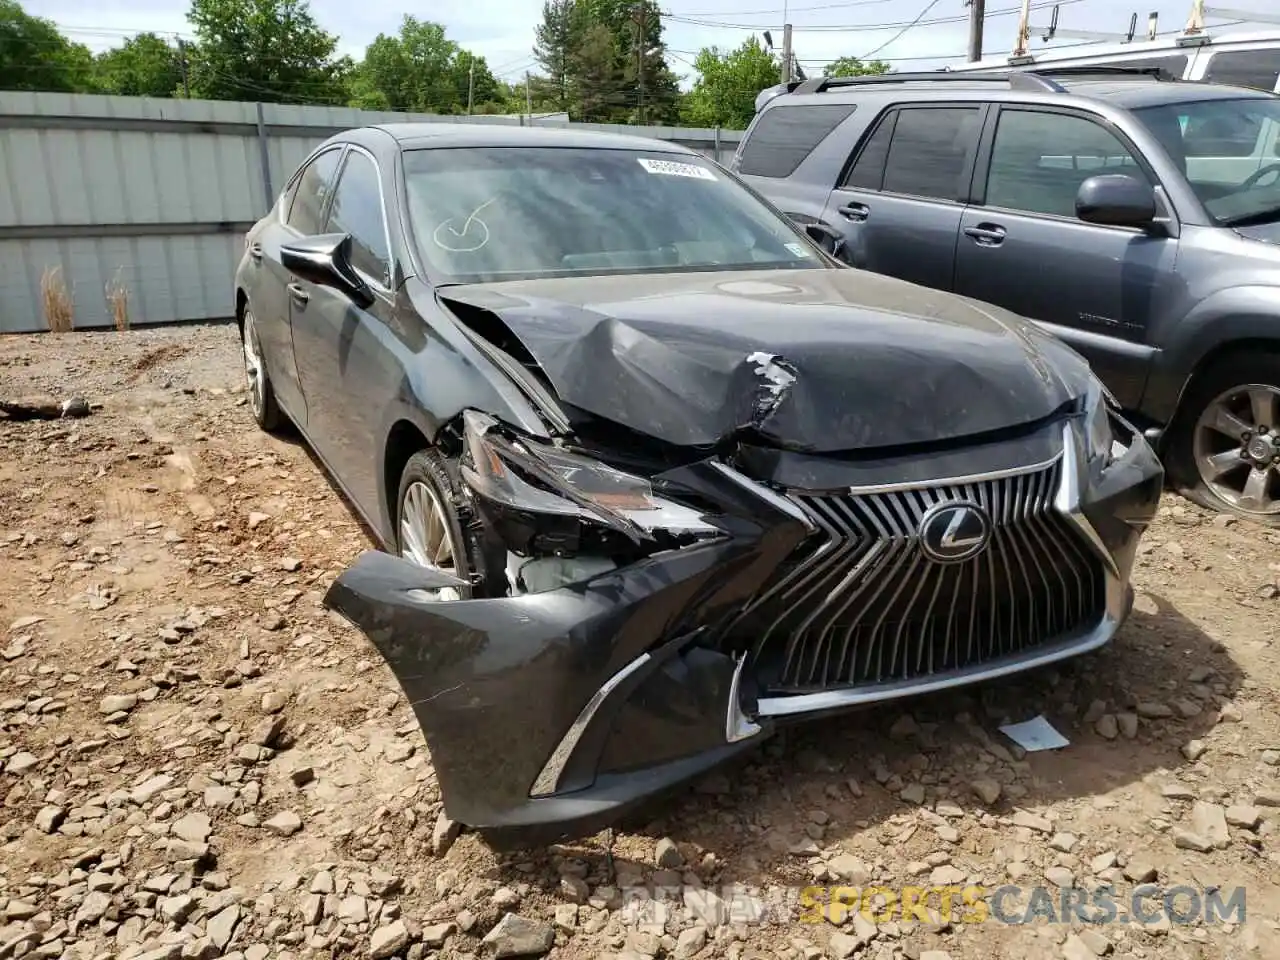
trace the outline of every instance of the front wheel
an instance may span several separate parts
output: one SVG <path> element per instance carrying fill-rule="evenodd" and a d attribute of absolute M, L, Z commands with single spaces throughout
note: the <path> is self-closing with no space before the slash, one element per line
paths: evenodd
<path fill-rule="evenodd" d="M 471 583 L 473 571 L 462 522 L 456 509 L 457 491 L 446 460 L 432 450 L 423 450 L 412 455 L 403 469 L 399 485 L 397 517 L 397 548 L 402 558 L 418 566 L 439 571 Z M 436 592 L 435 600 L 470 599 L 470 587 L 460 589 L 447 587 Z"/>
<path fill-rule="evenodd" d="M 1184 495 L 1203 506 L 1273 526 L 1280 526 L 1280 354 L 1257 353 L 1250 355 L 1234 354 L 1217 362 L 1194 382 L 1181 406 L 1166 458 L 1171 479 Z"/>

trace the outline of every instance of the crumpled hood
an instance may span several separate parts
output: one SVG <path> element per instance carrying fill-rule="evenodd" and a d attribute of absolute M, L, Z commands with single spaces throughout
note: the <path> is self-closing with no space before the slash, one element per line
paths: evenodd
<path fill-rule="evenodd" d="M 851 269 L 696 273 L 515 281 L 443 288 L 440 299 L 486 310 L 499 317 L 536 360 L 564 403 L 676 445 L 707 445 L 749 428 L 766 441 L 789 449 L 830 452 L 945 441 L 1042 420 L 1083 391 L 1088 368 L 1079 356 L 1013 315 L 990 306 L 887 277 Z"/>

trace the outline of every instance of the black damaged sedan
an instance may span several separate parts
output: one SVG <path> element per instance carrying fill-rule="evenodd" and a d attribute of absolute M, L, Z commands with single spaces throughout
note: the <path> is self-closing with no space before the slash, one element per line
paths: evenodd
<path fill-rule="evenodd" d="M 1132 605 L 1129 578 L 1138 541 L 1156 511 L 1163 473 L 1148 444 L 1123 420 L 1081 357 L 1017 317 L 987 305 L 843 266 L 720 167 L 674 144 L 593 133 L 432 123 L 356 129 L 332 138 L 305 160 L 270 213 L 249 232 L 235 287 L 252 411 L 264 429 L 292 420 L 388 552 L 367 552 L 331 586 L 325 602 L 361 628 L 398 677 L 425 733 L 447 813 L 503 848 L 591 834 L 637 803 L 758 745 L 781 724 L 1014 673 L 1099 648 L 1113 637 Z"/>

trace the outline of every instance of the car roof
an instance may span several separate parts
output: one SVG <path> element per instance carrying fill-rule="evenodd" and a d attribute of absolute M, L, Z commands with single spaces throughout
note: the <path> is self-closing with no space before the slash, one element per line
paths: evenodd
<path fill-rule="evenodd" d="M 592 149 L 616 149 L 671 153 L 698 156 L 696 151 L 669 141 L 590 130 L 546 127 L 530 127 L 507 124 L 475 122 L 405 122 L 374 125 L 371 129 L 383 131 L 397 140 L 403 149 L 475 147 L 550 147 Z"/>
<path fill-rule="evenodd" d="M 1066 88 L 1069 94 L 1103 100 L 1127 109 L 1198 101 L 1236 99 L 1279 99 L 1273 94 L 1251 88 L 1214 83 L 1182 81 L 1157 81 L 1121 78 L 1095 79 L 1075 79 L 1055 78 Z"/>

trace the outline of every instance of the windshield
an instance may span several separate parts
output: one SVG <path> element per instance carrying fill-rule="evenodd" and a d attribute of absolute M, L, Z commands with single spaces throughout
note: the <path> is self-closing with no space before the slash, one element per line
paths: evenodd
<path fill-rule="evenodd" d="M 826 266 L 811 244 L 792 226 L 710 162 L 690 155 L 610 149 L 485 147 L 408 150 L 404 157 L 409 216 L 418 247 L 436 281 L 470 282 L 613 273 L 816 267 Z"/>
<path fill-rule="evenodd" d="M 1280 218 L 1280 97 L 1211 100 L 1138 109 L 1134 112 L 1153 133 L 1175 161 L 1183 166 L 1189 183 L 1211 216 L 1222 225 L 1238 225 Z"/>

